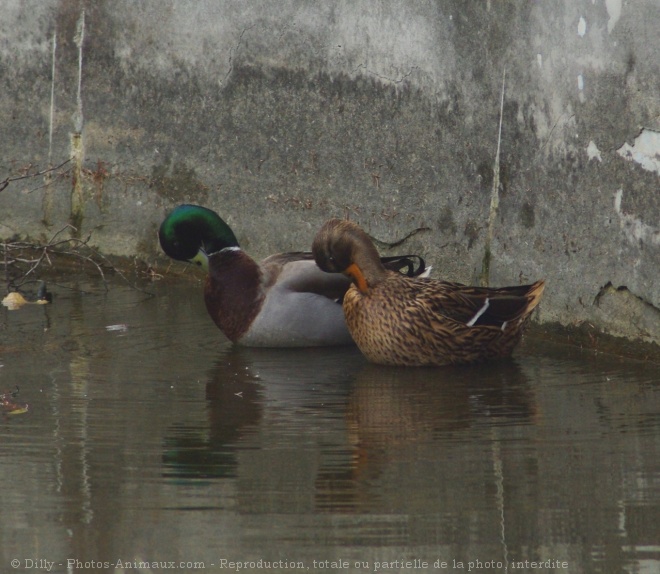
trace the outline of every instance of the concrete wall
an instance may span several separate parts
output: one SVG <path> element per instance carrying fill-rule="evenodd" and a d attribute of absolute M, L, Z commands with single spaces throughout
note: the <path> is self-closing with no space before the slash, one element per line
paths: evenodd
<path fill-rule="evenodd" d="M 546 277 L 549 286 L 538 317 L 542 322 L 591 323 L 603 331 L 660 343 L 660 5 L 657 0 L 503 0 L 263 1 L 159 0 L 0 0 L 0 180 L 72 160 L 48 176 L 11 182 L 0 194 L 0 237 L 25 236 L 45 240 L 70 221 L 103 252 L 154 261 L 158 254 L 156 228 L 167 210 L 181 202 L 196 202 L 215 208 L 233 227 L 244 247 L 258 257 L 277 250 L 308 248 L 316 230 L 326 217 L 350 215 L 386 245 L 409 237 L 393 251 L 417 251 L 435 266 L 435 276 L 472 283 L 486 277 L 494 286 Z"/>

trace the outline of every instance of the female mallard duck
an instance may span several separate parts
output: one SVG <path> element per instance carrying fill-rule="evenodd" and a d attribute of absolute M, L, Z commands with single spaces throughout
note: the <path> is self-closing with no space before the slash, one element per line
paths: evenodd
<path fill-rule="evenodd" d="M 341 272 L 352 279 L 353 284 L 344 297 L 343 306 L 348 328 L 361 351 L 370 361 L 382 364 L 415 366 L 463 363 L 508 356 L 521 338 L 524 323 L 541 298 L 544 287 L 543 280 L 527 286 L 495 288 L 480 288 L 426 278 L 411 278 L 387 271 L 380 262 L 377 250 L 367 234 L 353 222 L 333 219 L 323 225 L 313 243 L 314 258 L 321 269 L 328 272 Z"/>
<path fill-rule="evenodd" d="M 208 313 L 219 328 L 232 342 L 247 346 L 284 347 L 338 345 L 349 344 L 353 342 L 346 325 L 341 306 L 341 300 L 351 281 L 341 274 L 327 274 L 320 271 L 314 262 L 311 252 L 282 253 L 271 256 L 258 263 L 240 249 L 237 239 L 229 226 L 212 210 L 196 205 L 181 205 L 173 210 L 162 223 L 159 230 L 159 240 L 164 252 L 173 259 L 195 263 L 208 272 L 204 289 L 204 297 Z M 384 258 L 384 264 L 412 275 L 420 274 L 425 268 L 423 260 L 416 256 Z"/>

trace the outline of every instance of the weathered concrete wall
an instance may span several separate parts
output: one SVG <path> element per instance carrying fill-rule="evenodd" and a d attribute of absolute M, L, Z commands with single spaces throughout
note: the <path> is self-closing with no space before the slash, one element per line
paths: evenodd
<path fill-rule="evenodd" d="M 356 2 L 128 0 L 0 0 L 0 179 L 73 159 L 49 177 L 14 181 L 0 194 L 0 237 L 25 236 L 45 239 L 71 221 L 104 252 L 153 260 L 158 256 L 156 229 L 166 211 L 183 200 L 214 207 L 235 230 L 244 247 L 257 256 L 278 250 L 309 248 L 315 231 L 326 217 L 349 215 L 382 241 L 393 243 L 418 230 L 394 250 L 420 252 L 435 266 L 436 276 L 469 282 L 482 279 L 486 259 L 490 284 L 516 283 L 545 277 L 549 283 L 538 319 L 566 324 L 589 322 L 606 331 L 660 343 L 660 4 L 655 0 L 472 1 L 457 0 Z"/>

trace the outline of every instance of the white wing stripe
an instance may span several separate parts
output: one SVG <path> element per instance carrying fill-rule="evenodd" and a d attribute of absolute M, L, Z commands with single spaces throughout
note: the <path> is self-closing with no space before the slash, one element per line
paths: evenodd
<path fill-rule="evenodd" d="M 489 298 L 486 298 L 484 304 L 477 312 L 467 324 L 467 326 L 472 327 L 488 308 L 489 306 Z"/>

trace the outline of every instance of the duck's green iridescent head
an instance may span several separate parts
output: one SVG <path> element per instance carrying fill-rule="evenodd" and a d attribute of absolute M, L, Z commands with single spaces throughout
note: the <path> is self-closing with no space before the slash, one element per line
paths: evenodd
<path fill-rule="evenodd" d="M 177 207 L 168 215 L 162 223 L 159 230 L 159 241 L 164 252 L 173 259 L 194 263 L 208 269 L 207 256 L 228 247 L 238 247 L 238 242 L 230 227 L 213 211 L 201 206 L 185 204 Z"/>

